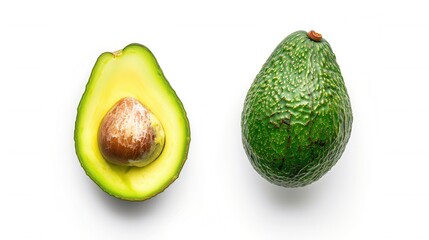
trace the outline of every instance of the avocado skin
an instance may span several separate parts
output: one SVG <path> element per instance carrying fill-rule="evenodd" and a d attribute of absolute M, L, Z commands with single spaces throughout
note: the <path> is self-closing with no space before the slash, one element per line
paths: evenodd
<path fill-rule="evenodd" d="M 344 151 L 351 133 L 353 119 L 350 101 L 336 58 L 328 42 L 324 38 L 319 42 L 311 40 L 305 31 L 297 31 L 286 37 L 277 47 L 263 66 L 250 88 L 245 100 L 241 121 L 243 146 L 252 165 L 257 172 L 271 183 L 286 187 L 301 187 L 309 184 L 319 179 L 334 166 Z"/>

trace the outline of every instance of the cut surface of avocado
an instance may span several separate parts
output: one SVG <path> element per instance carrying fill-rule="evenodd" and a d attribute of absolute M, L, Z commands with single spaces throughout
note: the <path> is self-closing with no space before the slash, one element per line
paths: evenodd
<path fill-rule="evenodd" d="M 89 177 L 107 193 L 121 199 L 133 201 L 140 201 L 151 197 L 161 192 L 177 178 L 186 160 L 190 141 L 190 126 L 183 105 L 165 77 L 154 56 L 148 48 L 139 44 L 130 44 L 122 50 L 113 53 L 107 52 L 102 54 L 98 59 L 94 67 L 79 105 L 75 127 L 75 148 L 80 162 Z M 123 166 L 106 161 L 99 144 L 99 130 L 104 118 L 115 105 L 123 99 L 134 99 L 143 105 L 157 120 L 162 126 L 163 132 L 163 139 L 162 146 L 150 162 L 141 166 Z"/>

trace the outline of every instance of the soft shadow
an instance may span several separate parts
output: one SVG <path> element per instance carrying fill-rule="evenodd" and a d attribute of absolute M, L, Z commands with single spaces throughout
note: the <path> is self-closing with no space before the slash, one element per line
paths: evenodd
<path fill-rule="evenodd" d="M 313 201 L 318 201 L 321 197 L 324 191 L 322 184 L 313 183 L 313 184 L 308 186 L 296 188 L 286 188 L 267 183 L 261 186 L 267 194 L 268 198 L 271 198 L 272 203 L 279 207 L 286 208 L 305 208 L 315 203 Z"/>
<path fill-rule="evenodd" d="M 98 198 L 101 204 L 105 205 L 105 208 L 111 211 L 115 214 L 122 217 L 131 218 L 139 218 L 142 216 L 150 215 L 160 208 L 163 203 L 165 199 L 163 192 L 151 198 L 144 201 L 132 202 L 118 199 L 108 194 L 101 190 L 98 186 L 94 186 L 93 192 L 96 198 Z"/>

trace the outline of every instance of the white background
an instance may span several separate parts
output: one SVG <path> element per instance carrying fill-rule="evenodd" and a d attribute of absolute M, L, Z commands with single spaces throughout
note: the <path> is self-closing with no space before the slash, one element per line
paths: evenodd
<path fill-rule="evenodd" d="M 259 1 L 117 1 L 41 1 L 1 1 L 0 6 L 0 104 L 1 161 L 0 170 L 0 239 L 330 239 L 428 239 L 429 193 L 429 135 L 428 92 L 429 18 L 424 1 Z M 92 68 L 100 53 L 120 49 L 133 42 L 143 43 L 153 51 L 165 74 L 186 108 L 191 125 L 192 139 L 188 159 L 178 180 L 161 194 L 145 202 L 132 203 L 118 200 L 105 194 L 86 176 L 75 155 L 73 137 L 76 109 Z M 271 52 L 282 39 L 294 31 L 311 29 L 320 32 L 331 44 L 343 73 L 352 103 L 354 118 L 352 135 L 343 157 L 332 170 L 317 182 L 304 188 L 286 189 L 272 185 L 260 177 L 251 167 L 241 145 L 240 118 L 244 97 L 254 78 Z"/>

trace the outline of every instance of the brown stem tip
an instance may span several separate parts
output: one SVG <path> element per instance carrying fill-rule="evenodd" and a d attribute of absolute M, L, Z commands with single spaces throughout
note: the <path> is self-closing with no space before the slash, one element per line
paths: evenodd
<path fill-rule="evenodd" d="M 307 35 L 308 35 L 308 37 L 314 41 L 319 42 L 322 40 L 322 36 L 321 34 L 314 31 L 314 30 L 310 30 L 312 31 L 309 31 Z"/>

